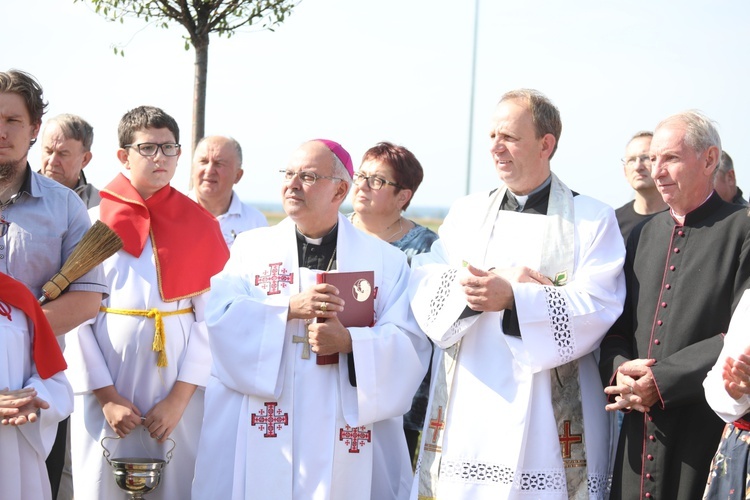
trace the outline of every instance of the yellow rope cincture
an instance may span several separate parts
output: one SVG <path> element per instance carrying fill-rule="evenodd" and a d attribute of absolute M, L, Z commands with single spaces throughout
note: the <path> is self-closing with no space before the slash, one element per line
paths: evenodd
<path fill-rule="evenodd" d="M 130 316 L 141 316 L 155 319 L 155 332 L 152 346 L 152 350 L 159 353 L 157 364 L 158 367 L 164 367 L 168 366 L 167 356 L 165 350 L 165 334 L 164 330 L 163 317 L 189 313 L 193 313 L 193 308 L 187 308 L 174 311 L 162 312 L 155 308 L 148 310 L 138 310 L 109 308 L 101 306 L 99 311 L 109 313 Z"/>

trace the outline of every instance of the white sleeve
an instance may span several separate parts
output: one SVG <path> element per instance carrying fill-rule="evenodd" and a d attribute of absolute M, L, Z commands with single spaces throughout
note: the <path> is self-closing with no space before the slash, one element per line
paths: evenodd
<path fill-rule="evenodd" d="M 750 396 L 744 395 L 738 400 L 733 399 L 726 391 L 722 377 L 722 367 L 725 361 L 729 357 L 736 359 L 750 344 L 747 335 L 747 329 L 750 324 L 750 290 L 746 290 L 733 313 L 727 333 L 724 339 L 724 346 L 715 364 L 708 374 L 703 383 L 706 399 L 708 403 L 718 416 L 728 423 L 736 420 L 750 411 Z"/>

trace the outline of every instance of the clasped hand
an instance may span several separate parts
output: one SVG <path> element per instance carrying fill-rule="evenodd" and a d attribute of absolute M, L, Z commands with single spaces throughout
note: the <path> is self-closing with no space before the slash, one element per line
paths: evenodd
<path fill-rule="evenodd" d="M 615 380 L 616 385 L 605 387 L 604 392 L 610 396 L 614 396 L 615 402 L 605 406 L 606 411 L 634 410 L 646 413 L 659 399 L 658 393 L 651 368 L 656 363 L 655 359 L 635 359 L 623 363 L 618 369 Z"/>
<path fill-rule="evenodd" d="M 468 264 L 467 269 L 470 274 L 461 279 L 460 283 L 463 287 L 468 305 L 474 311 L 499 311 L 512 308 L 514 303 L 514 297 L 511 283 L 532 283 L 546 285 L 552 285 L 551 280 L 539 272 L 524 266 L 500 269 L 493 268 L 487 272 Z"/>
<path fill-rule="evenodd" d="M 352 345 L 350 333 L 339 321 L 337 314 L 344 310 L 345 301 L 339 296 L 339 290 L 331 284 L 320 283 L 314 285 L 300 293 L 290 297 L 288 319 L 301 319 L 307 321 L 308 339 L 311 350 L 317 354 L 326 355 L 337 353 L 347 353 L 352 352 Z M 315 318 L 325 319 L 324 322 L 311 322 Z"/>
<path fill-rule="evenodd" d="M 745 394 L 750 394 L 750 345 L 736 358 L 729 357 L 723 362 L 721 374 L 725 389 L 733 399 L 738 400 Z"/>
<path fill-rule="evenodd" d="M 44 400 L 37 396 L 36 390 L 32 387 L 25 388 L 11 391 L 7 387 L 0 391 L 0 423 L 3 425 L 19 426 L 28 423 L 33 423 L 38 420 L 40 409 L 49 409 L 49 404 Z"/>

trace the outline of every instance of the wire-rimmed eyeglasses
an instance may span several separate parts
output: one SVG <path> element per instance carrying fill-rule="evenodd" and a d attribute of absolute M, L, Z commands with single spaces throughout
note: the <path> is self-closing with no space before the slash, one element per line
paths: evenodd
<path fill-rule="evenodd" d="M 164 156 L 171 157 L 177 156 L 179 153 L 181 145 L 177 143 L 164 143 L 160 144 L 154 143 L 141 143 L 137 144 L 129 144 L 124 146 L 124 148 L 135 148 L 139 154 L 145 157 L 151 157 L 156 155 L 160 148 Z"/>
<path fill-rule="evenodd" d="M 651 159 L 649 155 L 640 155 L 622 158 L 623 165 L 631 166 L 637 164 L 639 161 L 648 166 L 651 164 Z"/>
<path fill-rule="evenodd" d="M 340 181 L 344 180 L 338 177 L 330 176 L 325 176 L 317 174 L 314 172 L 302 170 L 295 172 L 287 169 L 283 169 L 278 171 L 284 175 L 284 180 L 287 182 L 291 181 L 297 175 L 302 183 L 308 186 L 312 186 L 319 179 L 327 179 L 335 181 Z"/>
<path fill-rule="evenodd" d="M 381 177 L 373 175 L 367 176 L 360 172 L 356 172 L 353 176 L 353 183 L 359 186 L 363 181 L 366 181 L 369 188 L 375 190 L 379 190 L 385 185 L 390 185 L 395 187 L 399 189 L 404 189 L 402 186 L 394 182 L 389 181 Z"/>

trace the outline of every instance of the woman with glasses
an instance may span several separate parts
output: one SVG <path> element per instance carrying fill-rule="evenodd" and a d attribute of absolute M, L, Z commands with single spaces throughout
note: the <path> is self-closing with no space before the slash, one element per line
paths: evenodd
<path fill-rule="evenodd" d="M 408 149 L 388 142 L 380 142 L 370 149 L 364 154 L 360 168 L 353 176 L 354 187 L 352 200 L 354 212 L 349 218 L 357 228 L 392 244 L 403 251 L 410 262 L 413 255 L 429 251 L 432 244 L 438 237 L 435 232 L 404 217 L 402 213 L 409 205 L 423 178 L 423 170 L 418 160 Z"/>
<path fill-rule="evenodd" d="M 430 251 L 431 244 L 439 238 L 435 232 L 404 217 L 402 213 L 409 205 L 423 178 L 423 169 L 413 153 L 404 147 L 387 142 L 380 142 L 365 152 L 360 168 L 353 176 L 353 212 L 349 218 L 357 228 L 390 243 L 404 252 L 409 262 L 414 255 Z M 404 429 L 411 459 L 414 464 L 419 434 L 423 427 L 429 391 L 430 372 L 428 371 L 413 400 L 411 409 L 404 417 Z"/>

